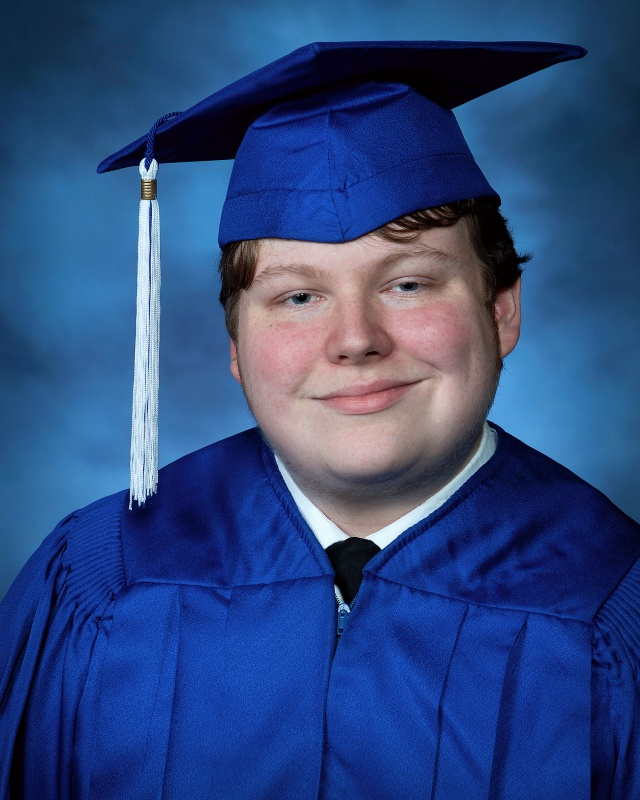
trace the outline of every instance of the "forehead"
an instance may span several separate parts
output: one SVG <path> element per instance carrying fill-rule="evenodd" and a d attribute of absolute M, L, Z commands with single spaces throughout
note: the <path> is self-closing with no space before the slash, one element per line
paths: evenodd
<path fill-rule="evenodd" d="M 305 272 L 310 270 L 329 271 L 337 270 L 342 273 L 352 273 L 356 271 L 377 272 L 408 262 L 417 261 L 461 271 L 466 267 L 475 270 L 478 262 L 467 222 L 464 218 L 449 226 L 438 226 L 412 234 L 403 234 L 392 240 L 376 231 L 349 242 L 338 244 L 292 240 L 266 239 L 260 240 L 257 253 L 255 279 L 266 280 L 272 277 L 278 277 L 288 272 Z"/>

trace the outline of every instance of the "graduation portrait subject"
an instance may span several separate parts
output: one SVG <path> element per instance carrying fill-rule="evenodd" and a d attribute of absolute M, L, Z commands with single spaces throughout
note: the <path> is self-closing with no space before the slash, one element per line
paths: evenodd
<path fill-rule="evenodd" d="M 67 515 L 30 558 L 0 606 L 0 799 L 46 800 L 639 800 L 640 528 L 598 490 L 488 419 L 504 362 L 520 338 L 522 269 L 529 256 L 516 248 L 498 193 L 475 162 L 452 109 L 514 82 L 552 66 L 561 82 L 563 63 L 586 56 L 578 45 L 541 42 L 386 41 L 311 43 L 230 84 L 184 112 L 162 115 L 146 134 L 100 163 L 99 173 L 132 166 L 141 174 L 131 487 Z M 235 160 L 219 226 L 221 292 L 233 375 L 241 387 L 257 426 L 198 450 L 158 470 L 158 388 L 160 236 L 156 182 L 163 162 Z"/>

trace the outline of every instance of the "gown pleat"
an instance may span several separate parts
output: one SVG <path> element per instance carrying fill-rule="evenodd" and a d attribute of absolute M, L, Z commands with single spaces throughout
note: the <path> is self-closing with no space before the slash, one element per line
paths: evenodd
<path fill-rule="evenodd" d="M 182 459 L 161 472 L 160 494 L 139 511 L 129 512 L 125 492 L 105 499 L 64 519 L 28 563 L 0 607 L 0 795 L 4 800 L 231 799 L 298 800 L 484 800 L 628 800 L 640 796 L 639 692 L 640 638 L 640 528 L 572 474 L 499 430 L 497 453 L 440 510 L 405 533 L 370 561 L 343 635 L 337 640 L 332 566 L 291 499 L 269 451 L 256 431 L 247 432 Z"/>

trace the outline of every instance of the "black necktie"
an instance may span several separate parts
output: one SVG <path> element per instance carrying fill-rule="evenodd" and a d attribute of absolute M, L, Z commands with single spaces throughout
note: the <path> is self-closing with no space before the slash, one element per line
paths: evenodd
<path fill-rule="evenodd" d="M 362 569 L 375 554 L 380 551 L 380 547 L 370 540 L 356 537 L 349 537 L 348 539 L 336 542 L 325 549 L 336 574 L 335 582 L 341 592 L 345 602 L 351 605 L 362 581 Z"/>

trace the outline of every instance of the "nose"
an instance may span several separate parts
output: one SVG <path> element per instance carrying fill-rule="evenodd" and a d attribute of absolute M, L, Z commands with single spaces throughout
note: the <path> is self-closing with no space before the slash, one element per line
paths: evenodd
<path fill-rule="evenodd" d="M 373 303 L 369 303 L 358 297 L 341 303 L 335 308 L 327 342 L 327 353 L 329 360 L 334 363 L 363 364 L 383 358 L 391 351 L 392 341 L 385 327 L 383 316 Z"/>

